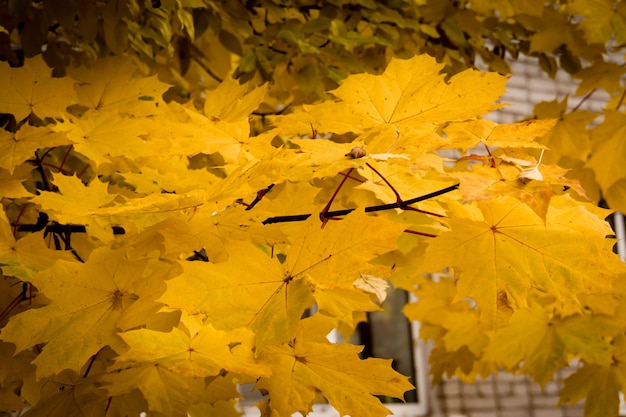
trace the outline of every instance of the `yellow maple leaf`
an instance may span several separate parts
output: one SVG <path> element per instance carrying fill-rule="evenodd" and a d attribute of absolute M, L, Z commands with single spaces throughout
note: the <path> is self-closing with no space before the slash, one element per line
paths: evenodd
<path fill-rule="evenodd" d="M 218 119 L 214 120 L 198 112 L 191 104 L 185 105 L 170 103 L 169 108 L 173 113 L 173 119 L 171 123 L 165 123 L 150 134 L 150 139 L 161 138 L 170 142 L 171 152 L 193 155 L 201 152 L 206 154 L 219 153 L 228 162 L 239 162 L 245 160 L 245 155 L 242 146 L 249 138 L 250 125 L 248 119 L 229 122 Z"/>
<path fill-rule="evenodd" d="M 241 417 L 241 409 L 237 400 L 235 398 L 227 401 L 218 401 L 213 404 L 195 404 L 190 407 L 187 414 L 191 417 L 218 416 L 223 417 Z"/>
<path fill-rule="evenodd" d="M 108 185 L 95 179 L 86 187 L 79 178 L 56 174 L 53 180 L 60 192 L 51 192 L 45 191 L 31 199 L 34 203 L 42 206 L 42 210 L 61 223 L 68 224 L 80 224 L 87 225 L 89 233 L 106 241 L 110 240 L 112 233 L 109 222 L 103 221 L 96 215 L 99 209 L 109 204 L 115 199 L 116 195 L 107 193 Z"/>
<path fill-rule="evenodd" d="M 446 277 L 439 277 L 436 281 L 420 276 L 414 280 L 416 288 L 411 289 L 414 295 L 418 297 L 419 301 L 405 305 L 403 312 L 411 320 L 415 320 L 435 326 L 440 327 L 445 334 L 440 337 L 447 351 L 451 352 L 458 351 L 465 347 L 478 358 L 488 343 L 488 338 L 484 331 L 488 330 L 485 322 L 481 322 L 478 312 L 465 300 L 455 301 L 456 290 L 453 279 Z"/>
<path fill-rule="evenodd" d="M 299 147 L 297 150 L 286 150 L 276 156 L 279 158 L 284 158 L 288 162 L 281 173 L 283 178 L 294 181 L 308 181 L 314 178 L 321 178 L 335 175 L 345 169 L 362 165 L 363 161 L 357 161 L 346 157 L 346 155 L 354 145 L 349 143 L 343 144 L 327 140 L 295 139 L 289 142 Z M 294 154 L 293 157 L 290 155 L 284 155 L 288 153 Z"/>
<path fill-rule="evenodd" d="M 7 169 L 12 175 L 16 166 L 29 159 L 33 158 L 34 154 L 38 149 L 69 144 L 72 142 L 62 133 L 55 132 L 45 127 L 34 127 L 25 123 L 14 135 L 4 130 L 0 129 L 0 167 Z"/>
<path fill-rule="evenodd" d="M 161 113 L 161 109 L 166 108 L 162 95 L 170 86 L 159 81 L 157 76 L 147 77 L 140 73 L 132 58 L 121 56 L 101 58 L 96 66 L 72 68 L 68 72 L 76 81 L 76 92 L 80 105 L 102 113 L 113 113 L 123 115 L 131 115 L 135 117 L 145 117 Z"/>
<path fill-rule="evenodd" d="M 505 295 L 512 309 L 527 307 L 528 292 L 532 287 L 553 295 L 562 305 L 564 310 L 577 309 L 577 293 L 599 293 L 611 290 L 611 276 L 625 267 L 611 251 L 612 242 L 604 237 L 611 233 L 607 223 L 578 203 L 574 204 L 565 196 L 554 198 L 558 202 L 548 210 L 545 222 L 526 205 L 508 197 L 504 197 L 477 203 L 478 213 L 474 209 L 457 212 L 447 220 L 452 230 L 434 239 L 427 251 L 422 270 L 426 272 L 435 272 L 452 265 L 459 275 L 457 300 L 469 297 L 476 301 L 484 319 L 495 325 L 499 299 Z M 582 247 L 579 240 L 584 240 L 586 244 Z"/>
<path fill-rule="evenodd" d="M 471 172 L 455 172 L 450 175 L 460 180 L 460 190 L 465 202 L 491 199 L 501 195 L 509 195 L 528 205 L 541 217 L 545 218 L 551 199 L 555 192 L 549 183 L 542 181 L 532 181 L 527 184 L 521 182 L 519 176 L 521 171 L 513 165 L 505 164 L 495 169 L 485 166 L 473 166 Z"/>
<path fill-rule="evenodd" d="M 360 274 L 359 278 L 353 282 L 353 285 L 358 288 L 362 289 L 370 293 L 374 294 L 380 303 L 384 302 L 387 296 L 387 291 L 389 287 L 389 283 L 385 280 L 378 277 L 366 274 Z"/>
<path fill-rule="evenodd" d="M 96 388 L 94 378 L 84 376 L 74 371 L 67 369 L 58 374 L 42 380 L 36 387 L 37 392 L 36 402 L 28 409 L 33 417 L 59 417 L 79 415 L 78 413 L 85 415 L 104 416 L 103 410 L 110 404 L 115 408 L 113 398 L 107 398 L 105 392 Z M 22 388 L 24 392 L 35 387 L 28 387 L 33 383 L 28 380 Z M 127 410 L 137 411 L 129 402 Z"/>
<path fill-rule="evenodd" d="M 506 19 L 518 15 L 528 15 L 538 17 L 542 15 L 544 7 L 544 2 L 541 0 L 507 0 L 503 1 L 485 0 L 479 0 L 472 3 L 470 8 L 488 16 L 495 15 L 501 19 Z"/>
<path fill-rule="evenodd" d="M 609 206 L 618 211 L 622 212 L 626 212 L 626 178 L 622 178 L 612 184 L 608 189 L 602 190 L 602 194 L 605 198 Z"/>
<path fill-rule="evenodd" d="M 8 62 L 0 63 L 0 89 L 3 93 L 0 102 L 0 113 L 6 113 L 13 114 L 17 121 L 21 121 L 32 113 L 41 119 L 48 117 L 55 118 L 65 118 L 65 109 L 69 106 L 76 103 L 77 99 L 76 94 L 73 88 L 74 81 L 68 77 L 62 78 L 51 78 L 52 71 L 40 54 L 32 58 L 26 59 L 22 68 L 10 68 Z"/>
<path fill-rule="evenodd" d="M 292 344 L 268 346 L 260 355 L 260 360 L 272 367 L 272 376 L 258 380 L 256 388 L 268 390 L 270 395 L 269 407 L 279 415 L 286 416 L 300 411 L 304 416 L 311 411 L 313 404 L 321 393 L 342 415 L 361 416 L 387 416 L 389 412 L 374 395 L 385 395 L 397 398 L 403 398 L 404 393 L 413 388 L 406 377 L 391 369 L 391 360 L 371 358 L 362 361 L 358 355 L 362 347 L 345 344 L 322 343 L 309 340 L 306 333 L 300 331 Z"/>
<path fill-rule="evenodd" d="M 149 230 L 164 237 L 165 253 L 173 253 L 190 252 L 204 248 L 209 260 L 214 263 L 226 261 L 228 257 L 229 240 L 248 240 L 254 244 L 260 244 L 271 245 L 286 242 L 287 238 L 277 225 L 263 225 L 258 219 L 258 214 L 245 210 L 244 206 L 240 205 L 219 212 L 203 207 L 198 208 L 190 216 L 173 214 L 163 221 L 151 226 Z"/>
<path fill-rule="evenodd" d="M 586 165 L 594 171 L 596 180 L 600 185 L 605 193 L 610 190 L 606 197 L 613 208 L 622 209 L 626 208 L 624 180 L 626 177 L 626 168 L 621 157 L 626 151 L 626 145 L 624 144 L 623 137 L 626 132 L 626 116 L 618 111 L 606 111 L 603 123 L 593 129 L 591 133 L 593 151 Z"/>
<path fill-rule="evenodd" d="M 33 362 L 37 367 L 37 378 L 45 377 L 67 368 L 79 371 L 88 358 L 107 345 L 120 349 L 122 341 L 117 334 L 117 322 L 125 311 L 140 297 L 133 288 L 134 282 L 142 279 L 146 263 L 144 260 L 130 261 L 126 259 L 123 249 L 114 251 L 104 247 L 93 250 L 86 263 L 58 261 L 50 268 L 35 275 L 31 281 L 37 288 L 51 300 L 51 304 L 39 309 L 32 309 L 12 317 L 0 334 L 0 339 L 14 343 L 19 351 L 29 348 L 39 343 L 48 343 Z"/>
<path fill-rule="evenodd" d="M 450 173 L 451 177 L 459 179 L 460 184 L 459 189 L 465 201 L 477 201 L 489 199 L 504 195 L 513 197 L 526 204 L 541 217 L 545 218 L 552 197 L 565 187 L 570 188 L 581 197 L 586 199 L 586 194 L 579 182 L 565 177 L 568 171 L 556 165 L 544 165 L 534 162 L 495 154 L 491 159 L 498 165 L 492 167 L 485 165 L 473 165 L 471 171 L 454 171 Z M 521 175 L 532 171 L 538 172 L 539 178 L 529 180 Z"/>
<path fill-rule="evenodd" d="M 617 415 L 620 401 L 619 392 L 624 390 L 626 383 L 626 336 L 621 332 L 610 340 L 611 349 L 611 364 L 583 363 L 576 372 L 564 379 L 563 386 L 560 393 L 559 406 L 565 404 L 574 404 L 586 398 L 584 408 L 585 416 L 600 417 L 610 415 Z"/>
<path fill-rule="evenodd" d="M 552 380 L 557 370 L 568 365 L 571 355 L 580 358 L 586 363 L 592 363 L 608 367 L 612 361 L 612 351 L 610 340 L 621 331 L 622 325 L 612 318 L 604 316 L 576 315 L 563 318 L 549 313 L 541 305 L 533 303 L 529 308 L 515 311 L 508 324 L 497 331 L 486 351 L 484 360 L 493 361 L 511 371 L 520 366 L 522 371 L 530 375 L 542 386 Z"/>
<path fill-rule="evenodd" d="M 575 404 L 585 398 L 584 413 L 585 417 L 604 417 L 610 415 L 618 415 L 620 401 L 619 392 L 623 388 L 625 383 L 623 366 L 606 367 L 595 364 L 585 364 L 571 375 L 564 379 L 563 383 L 563 387 L 560 393 L 559 405 L 570 404 Z"/>
<path fill-rule="evenodd" d="M 190 314 L 205 314 L 217 329 L 229 330 L 246 326 L 250 326 L 255 330 L 263 329 L 259 336 L 259 342 L 275 337 L 279 333 L 282 337 L 295 327 L 304 309 L 313 302 L 308 289 L 299 279 L 293 282 L 284 282 L 283 273 L 280 263 L 275 259 L 270 259 L 266 254 L 249 244 L 240 243 L 237 251 L 232 251 L 228 261 L 216 264 L 200 262 L 183 262 L 183 274 L 169 281 L 167 292 L 158 300 L 173 308 L 182 308 Z M 264 322 L 266 314 L 269 320 Z M 190 285 L 194 291 L 189 291 Z"/>
<path fill-rule="evenodd" d="M 358 184 L 356 190 L 371 190 L 380 202 L 387 203 L 397 203 L 398 195 L 404 202 L 454 185 L 450 179 L 431 168 L 428 158 L 426 158 L 425 166 L 420 164 L 419 159 L 410 162 L 404 161 L 383 163 L 370 161 L 368 165 L 360 167 L 359 174 L 368 181 Z M 410 205 L 414 208 L 421 209 L 435 213 L 435 217 L 445 213 L 436 200 L 427 200 Z"/>
<path fill-rule="evenodd" d="M 612 94 L 620 90 L 621 86 L 620 80 L 624 73 L 624 68 L 619 64 L 612 62 L 607 62 L 603 60 L 595 61 L 588 67 L 582 69 L 571 77 L 582 80 L 578 86 L 575 94 L 578 96 L 583 96 L 593 90 L 600 88 L 604 89 L 607 93 Z"/>
<path fill-rule="evenodd" d="M 31 197 L 32 195 L 24 186 L 32 177 L 32 167 L 27 163 L 19 165 L 11 175 L 8 170 L 0 168 L 0 189 L 2 189 L 3 198 L 14 198 Z"/>
<path fill-rule="evenodd" d="M 471 373 L 476 359 L 475 355 L 466 347 L 453 351 L 448 351 L 441 347 L 434 347 L 429 356 L 429 361 L 432 363 L 431 370 L 434 385 L 440 382 L 445 374 L 449 377 L 457 376 L 463 381 L 468 383 L 473 382 L 477 377 Z"/>
<path fill-rule="evenodd" d="M 151 119 L 131 118 L 121 118 L 118 114 L 103 112 L 105 113 L 90 111 L 81 118 L 57 125 L 54 129 L 66 134 L 68 139 L 73 143 L 76 150 L 91 159 L 97 166 L 106 162 L 110 162 L 112 158 L 122 156 L 132 159 L 151 154 L 152 150 L 158 153 L 159 149 L 151 149 L 151 143 L 142 138 L 149 132 L 154 123 Z"/>
<path fill-rule="evenodd" d="M 22 394 L 24 390 L 24 381 L 33 379 L 35 368 L 30 363 L 35 354 L 31 352 L 24 352 L 15 356 L 15 346 L 10 343 L 0 342 L 0 354 L 6 358 L 0 371 L 0 409 L 6 411 L 23 409 L 24 405 Z"/>
<path fill-rule="evenodd" d="M 464 121 L 450 124 L 444 129 L 449 142 L 448 148 L 459 149 L 463 151 L 474 148 L 481 143 L 489 147 L 508 148 L 546 148 L 538 142 L 536 140 L 552 130 L 557 121 L 553 119 L 530 120 L 516 123 L 506 124 L 499 124 L 488 119 L 478 119 L 480 120 Z"/>
<path fill-rule="evenodd" d="M 260 87 L 252 88 L 251 83 L 242 84 L 233 78 L 229 78 L 224 81 L 215 89 L 207 92 L 207 98 L 203 110 L 204 115 L 212 120 L 230 122 L 234 123 L 243 121 L 248 122 L 248 118 L 253 111 L 257 109 L 262 102 L 267 88 L 267 83 Z"/>
<path fill-rule="evenodd" d="M 167 292 L 158 300 L 174 308 L 181 308 L 192 314 L 206 314 L 217 329 L 232 329 L 249 325 L 257 335 L 257 342 L 261 347 L 269 342 L 282 342 L 290 340 L 293 336 L 304 310 L 316 300 L 322 312 L 353 326 L 353 312 L 377 309 L 368 292 L 355 287 L 353 283 L 360 273 L 367 273 L 367 260 L 392 248 L 397 236 L 404 229 L 404 225 L 378 221 L 361 213 L 353 213 L 341 221 L 331 222 L 322 230 L 320 219 L 312 218 L 307 221 L 300 232 L 291 242 L 293 249 L 285 252 L 283 262 L 276 256 L 272 257 L 245 242 L 237 243 L 237 251 L 231 251 L 228 261 L 216 264 L 200 262 L 183 262 L 184 274 L 169 281 Z M 373 237 L 366 233 L 375 229 L 379 232 Z"/>
<path fill-rule="evenodd" d="M 0 268 L 3 274 L 9 276 L 13 276 L 25 282 L 31 282 L 36 273 L 52 266 L 58 259 L 73 260 L 72 256 L 64 252 L 49 249 L 44 240 L 43 232 L 29 234 L 18 239 L 14 237 L 13 232 L 4 211 L 0 210 Z"/>
<path fill-rule="evenodd" d="M 576 168 L 581 166 L 582 162 L 587 159 L 591 151 L 591 141 L 589 135 L 588 125 L 597 117 L 597 114 L 588 111 L 578 110 L 579 111 L 569 113 L 560 118 L 552 130 L 540 139 L 540 142 L 548 147 L 551 151 L 546 153 L 546 163 L 557 163 L 565 168 Z M 554 103 L 552 106 L 560 107 L 559 103 Z"/>
<path fill-rule="evenodd" d="M 483 73 L 472 70 L 466 70 L 446 80 L 441 72 L 443 66 L 427 55 L 420 55 L 406 60 L 392 59 L 383 75 L 359 74 L 349 76 L 340 87 L 330 92 L 339 99 L 334 102 L 324 102 L 318 105 L 304 106 L 303 110 L 276 120 L 277 129 L 271 133 L 292 136 L 309 133 L 312 125 L 315 130 L 323 133 L 330 132 L 340 134 L 351 132 L 356 134 L 372 153 L 401 153 L 408 149 L 412 152 L 436 149 L 446 142 L 434 132 L 444 123 L 471 119 L 500 107 L 495 102 L 504 91 L 505 78 L 494 73 Z"/>
<path fill-rule="evenodd" d="M 148 362 L 188 377 L 204 377 L 217 375 L 223 370 L 257 377 L 262 376 L 268 376 L 270 372 L 269 368 L 255 361 L 253 352 L 254 342 L 254 334 L 249 330 L 241 328 L 228 331 L 216 330 L 211 324 L 207 324 L 191 334 L 177 327 L 168 332 L 162 332 L 145 329 L 132 330 L 120 334 L 123 340 L 129 345 L 129 349 L 122 353 L 116 360 L 121 363 L 135 363 Z"/>
<path fill-rule="evenodd" d="M 41 205 L 43 211 L 49 214 L 51 218 L 65 224 L 78 224 L 85 225 L 90 236 L 95 237 L 104 242 L 110 241 L 113 237 L 112 226 L 149 227 L 169 216 L 171 211 L 177 211 L 192 210 L 196 207 L 203 204 L 210 196 L 200 190 L 194 190 L 182 194 L 154 193 L 143 197 L 131 198 L 124 198 L 114 193 L 109 193 L 109 185 L 94 178 L 87 186 L 78 178 L 57 174 L 52 177 L 60 192 L 51 192 L 45 191 L 31 199 L 35 203 Z"/>
<path fill-rule="evenodd" d="M 584 17 L 580 22 L 580 26 L 587 41 L 591 43 L 604 43 L 608 39 L 614 36 L 617 42 L 626 42 L 626 22 L 625 13 L 623 5 L 617 5 L 610 0 L 573 0 L 567 4 L 566 9 L 576 16 Z"/>
<path fill-rule="evenodd" d="M 207 378 L 189 378 L 152 363 L 144 363 L 121 369 L 113 367 L 114 371 L 102 376 L 101 380 L 106 384 L 104 387 L 110 396 L 118 396 L 140 390 L 146 400 L 150 411 L 160 412 L 164 415 L 179 417 L 187 416 L 187 411 L 190 405 L 206 402 L 209 392 L 210 384 L 207 388 Z"/>

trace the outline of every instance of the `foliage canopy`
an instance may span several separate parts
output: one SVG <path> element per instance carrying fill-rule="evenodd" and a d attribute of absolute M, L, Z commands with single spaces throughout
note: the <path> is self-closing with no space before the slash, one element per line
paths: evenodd
<path fill-rule="evenodd" d="M 529 375 L 543 385 L 574 358 L 582 366 L 564 382 L 560 403 L 574 403 L 586 397 L 586 416 L 616 415 L 619 392 L 625 390 L 626 267 L 612 251 L 614 240 L 600 199 L 613 209 L 626 210 L 623 132 L 623 65 L 611 61 L 626 43 L 626 11 L 622 2 L 578 0 L 556 2 L 428 1 L 276 1 L 118 0 L 99 2 L 45 0 L 37 2 L 0 2 L 0 106 L 1 268 L 0 359 L 0 411 L 28 410 L 24 416 L 117 416 L 146 412 L 158 416 L 238 415 L 240 384 L 253 383 L 265 396 L 258 406 L 264 416 L 308 414 L 315 402 L 329 402 L 343 415 L 387 415 L 376 395 L 402 398 L 412 383 L 392 368 L 390 360 L 359 357 L 360 347 L 330 343 L 326 336 L 335 328 L 347 338 L 368 312 L 384 309 L 387 285 L 411 291 L 419 300 L 404 307 L 407 318 L 421 321 L 421 337 L 435 341 L 430 360 L 435 381 L 449 374 L 469 380 L 503 370 Z M 560 68 L 579 80 L 578 96 L 604 89 L 609 96 L 603 115 L 567 108 L 567 99 L 539 104 L 528 120 L 500 125 L 482 117 L 500 108 L 509 70 L 505 58 L 529 55 L 552 77 Z M 490 72 L 471 68 L 478 60 L 488 65 Z"/>

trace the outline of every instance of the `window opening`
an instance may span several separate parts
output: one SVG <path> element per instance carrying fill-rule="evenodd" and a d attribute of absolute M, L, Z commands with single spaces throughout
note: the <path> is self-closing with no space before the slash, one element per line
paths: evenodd
<path fill-rule="evenodd" d="M 408 293 L 401 289 L 390 289 L 383 305 L 383 310 L 367 313 L 368 321 L 359 323 L 355 333 L 350 340 L 351 343 L 364 346 L 361 356 L 363 359 L 371 357 L 392 359 L 392 367 L 400 373 L 410 377 L 410 382 L 417 387 L 416 366 L 414 355 L 412 325 L 402 313 L 402 309 L 409 299 Z M 406 392 L 404 399 L 406 403 L 417 403 L 419 399 L 418 389 Z M 399 399 L 388 397 L 379 397 L 384 404 L 395 403 L 402 403 Z"/>

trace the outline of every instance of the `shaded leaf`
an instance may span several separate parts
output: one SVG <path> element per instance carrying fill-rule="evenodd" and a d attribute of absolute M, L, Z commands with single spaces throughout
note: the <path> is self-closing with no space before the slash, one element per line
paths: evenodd
<path fill-rule="evenodd" d="M 177 327 L 168 333 L 142 329 L 128 331 L 120 334 L 121 338 L 131 347 L 116 360 L 120 362 L 139 363 L 151 363 L 187 377 L 204 377 L 218 375 L 222 370 L 255 376 L 269 375 L 270 370 L 256 362 L 253 357 L 254 337 L 253 333 L 244 329 L 236 329 L 228 332 L 216 330 L 212 325 L 208 324 L 191 336 Z"/>
<path fill-rule="evenodd" d="M 130 261 L 125 258 L 123 250 L 112 251 L 106 248 L 100 248 L 93 252 L 86 263 L 59 261 L 52 267 L 34 276 L 31 282 L 51 300 L 50 304 L 39 309 L 32 309 L 12 317 L 0 334 L 1 339 L 16 344 L 18 352 L 40 343 L 47 343 L 42 351 L 33 362 L 37 367 L 37 378 L 48 376 L 67 368 L 79 371 L 88 358 L 105 346 L 119 347 L 122 341 L 117 334 L 117 322 L 126 309 L 130 307 L 140 296 L 134 292 L 134 281 L 142 279 L 146 261 Z"/>
<path fill-rule="evenodd" d="M 38 149 L 63 145 L 70 144 L 70 140 L 62 133 L 55 132 L 45 127 L 34 127 L 27 124 L 22 126 L 15 135 L 0 129 L 0 167 L 7 169 L 12 175 L 16 167 L 23 162 L 34 157 L 35 153 Z"/>
<path fill-rule="evenodd" d="M 292 345 L 270 346 L 262 353 L 260 359 L 272 367 L 272 377 L 260 379 L 255 387 L 268 389 L 271 399 L 268 406 L 280 415 L 289 415 L 298 411 L 305 415 L 310 411 L 315 400 L 322 395 L 339 411 L 340 415 L 356 415 L 387 416 L 389 412 L 374 395 L 386 395 L 397 398 L 403 398 L 404 392 L 413 388 L 406 377 L 399 374 L 391 369 L 391 360 L 369 358 L 365 360 L 359 359 L 360 347 L 344 344 L 333 344 L 308 341 L 306 334 L 300 333 Z"/>
<path fill-rule="evenodd" d="M 70 78 L 51 78 L 52 71 L 45 62 L 40 54 L 32 58 L 26 60 L 23 68 L 10 68 L 8 62 L 3 62 L 0 66 L 0 89 L 4 92 L 0 101 L 0 113 L 6 113 L 13 114 L 17 121 L 21 121 L 32 113 L 41 119 L 48 117 L 56 118 L 65 116 L 65 109 L 72 104 L 76 103 L 77 98 L 73 88 L 74 81 Z"/>

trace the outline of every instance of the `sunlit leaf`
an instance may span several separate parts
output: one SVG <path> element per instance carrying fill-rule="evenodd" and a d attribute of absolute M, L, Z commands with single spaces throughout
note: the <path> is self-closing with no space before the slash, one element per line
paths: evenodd
<path fill-rule="evenodd" d="M 477 203 L 480 213 L 474 213 L 475 218 L 451 218 L 447 220 L 452 230 L 434 240 L 427 252 L 423 270 L 434 272 L 446 266 L 453 266 L 459 275 L 457 300 L 467 297 L 475 300 L 485 320 L 495 323 L 498 301 L 503 293 L 513 309 L 526 308 L 528 292 L 532 287 L 552 295 L 564 304 L 566 310 L 577 307 L 576 295 L 581 292 L 597 293 L 611 290 L 610 278 L 614 272 L 625 267 L 611 254 L 612 243 L 604 237 L 611 232 L 606 223 L 592 214 L 584 215 L 585 221 L 580 217 L 583 213 L 579 207 L 550 207 L 545 222 L 527 206 L 504 196 L 490 201 Z M 577 242 L 585 236 L 586 246 L 579 246 Z"/>

